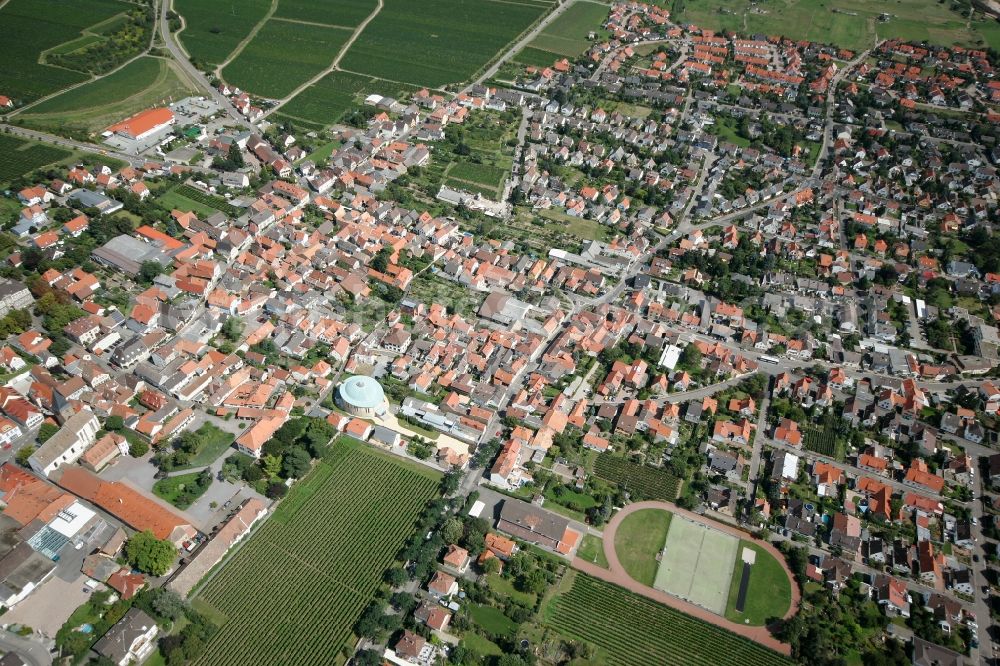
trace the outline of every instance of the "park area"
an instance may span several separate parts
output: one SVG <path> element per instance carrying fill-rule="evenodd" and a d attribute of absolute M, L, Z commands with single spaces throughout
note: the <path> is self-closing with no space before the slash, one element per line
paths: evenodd
<path fill-rule="evenodd" d="M 615 666 L 642 666 L 653 663 L 669 666 L 713 666 L 717 664 L 739 664 L 743 666 L 782 666 L 793 663 L 780 654 L 752 641 L 625 589 L 581 573 L 573 572 L 565 577 L 553 596 L 548 599 L 542 612 L 543 622 L 551 629 L 566 637 L 595 644 L 599 651 L 595 662 Z"/>
<path fill-rule="evenodd" d="M 268 520 L 214 577 L 195 596 L 194 605 L 222 623 L 196 664 L 220 666 L 231 664 L 343 664 L 354 647 L 353 625 L 381 585 L 382 576 L 413 529 L 418 514 L 437 491 L 439 475 L 423 467 L 403 461 L 354 441 L 339 440 L 330 454 L 293 488 Z"/>

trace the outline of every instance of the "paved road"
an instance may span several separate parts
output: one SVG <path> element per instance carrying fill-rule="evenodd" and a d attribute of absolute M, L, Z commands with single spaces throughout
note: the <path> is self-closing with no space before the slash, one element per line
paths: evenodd
<path fill-rule="evenodd" d="M 16 653 L 31 666 L 50 666 L 53 661 L 48 649 L 44 646 L 36 642 L 6 631 L 0 631 L 0 650 Z"/>
<path fill-rule="evenodd" d="M 14 135 L 70 149 L 96 153 L 122 160 L 134 165 L 143 163 L 146 159 L 116 151 L 108 147 L 69 139 L 46 133 L 5 124 L 0 124 L 0 131 L 8 132 Z"/>
<path fill-rule="evenodd" d="M 767 416 L 770 400 L 770 392 L 767 391 L 766 396 L 759 406 L 759 417 L 757 422 L 752 454 L 750 464 L 748 480 L 745 486 L 745 498 L 748 504 L 746 508 L 747 516 L 752 509 L 752 504 L 759 478 L 759 474 L 763 448 L 767 426 Z"/>
<path fill-rule="evenodd" d="M 171 0 L 163 0 L 160 7 L 160 30 L 165 46 L 174 59 L 190 78 L 194 82 L 204 90 L 227 114 L 236 124 L 247 129 L 254 130 L 254 126 L 238 112 L 229 99 L 212 86 L 204 74 L 194 67 L 170 30 L 167 16 L 167 12 L 171 4 Z"/>

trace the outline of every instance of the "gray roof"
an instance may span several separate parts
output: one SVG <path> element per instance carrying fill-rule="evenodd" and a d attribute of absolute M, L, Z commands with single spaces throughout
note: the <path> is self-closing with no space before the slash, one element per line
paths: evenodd
<path fill-rule="evenodd" d="M 501 520 L 518 526 L 529 531 L 557 541 L 562 539 L 569 524 L 569 520 L 553 514 L 547 511 L 540 510 L 527 503 L 517 500 L 505 499 L 503 503 L 500 516 Z"/>
<path fill-rule="evenodd" d="M 63 426 L 44 443 L 32 454 L 31 459 L 44 468 L 61 456 L 65 454 L 70 447 L 77 442 L 78 433 L 92 420 L 96 420 L 96 416 L 91 411 L 83 410 L 68 418 Z"/>
<path fill-rule="evenodd" d="M 137 275 L 143 261 L 156 261 L 163 266 L 169 266 L 171 262 L 170 258 L 154 246 L 127 235 L 118 235 L 103 246 L 93 251 L 93 256 L 104 263 L 111 265 L 131 275 Z"/>
<path fill-rule="evenodd" d="M 128 654 L 135 640 L 144 634 L 151 627 L 155 624 L 154 620 L 143 611 L 137 608 L 131 608 L 120 621 L 113 626 L 94 646 L 95 651 L 102 655 L 107 657 L 118 663 L 122 662 Z"/>

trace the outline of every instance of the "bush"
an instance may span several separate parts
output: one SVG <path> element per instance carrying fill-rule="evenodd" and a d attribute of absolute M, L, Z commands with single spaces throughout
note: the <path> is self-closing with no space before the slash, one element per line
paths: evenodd
<path fill-rule="evenodd" d="M 273 482 L 268 485 L 265 493 L 268 498 L 273 499 L 279 499 L 285 496 L 288 492 L 288 488 L 283 482 Z"/>
<path fill-rule="evenodd" d="M 147 454 L 149 450 L 149 446 L 144 440 L 134 439 L 129 446 L 129 453 L 132 457 L 139 458 Z"/>

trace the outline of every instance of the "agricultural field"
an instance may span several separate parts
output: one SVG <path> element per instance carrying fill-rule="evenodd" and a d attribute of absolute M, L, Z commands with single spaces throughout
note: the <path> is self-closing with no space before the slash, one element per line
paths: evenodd
<path fill-rule="evenodd" d="M 451 164 L 449 168 L 444 172 L 445 184 L 449 187 L 475 192 L 479 192 L 491 199 L 497 200 L 501 197 L 504 183 L 510 171 L 494 165 L 466 162 L 457 162 Z"/>
<path fill-rule="evenodd" d="M 543 620 L 547 626 L 567 637 L 592 643 L 599 648 L 599 663 L 615 666 L 643 666 L 652 662 L 669 666 L 711 666 L 722 662 L 750 666 L 790 666 L 791 660 L 754 642 L 614 585 L 580 573 L 571 573 L 563 581 L 559 589 L 543 610 Z"/>
<path fill-rule="evenodd" d="M 438 476 L 427 469 L 404 462 L 357 442 L 340 440 L 329 455 L 295 486 L 269 519 L 198 594 L 195 602 L 211 608 L 213 616 L 226 619 L 195 664 L 213 666 L 292 663 L 328 664 L 343 663 L 354 647 L 353 624 L 380 586 L 382 575 L 408 536 L 422 507 L 437 492 Z"/>
<path fill-rule="evenodd" d="M 42 52 L 81 38 L 83 30 L 130 9 L 133 5 L 117 0 L 88 0 L 86 4 L 70 0 L 11 0 L 0 7 L 0 61 L 4 62 L 0 70 L 0 92 L 16 101 L 26 103 L 88 79 L 88 75 L 62 68 L 44 65 L 39 62 Z"/>
<path fill-rule="evenodd" d="M 830 428 L 820 429 L 816 427 L 807 427 L 804 431 L 804 445 L 806 449 L 839 460 L 843 459 L 843 449 L 839 442 L 835 431 Z"/>
<path fill-rule="evenodd" d="M 967 25 L 965 16 L 951 10 L 950 5 L 932 0 L 832 0 L 777 0 L 773 3 L 756 3 L 749 0 L 679 0 L 683 8 L 678 12 L 676 2 L 674 20 L 714 30 L 738 30 L 746 33 L 781 34 L 792 39 L 805 39 L 826 43 L 833 43 L 852 50 L 861 50 L 874 44 L 877 38 L 900 38 L 913 41 L 928 41 L 947 46 L 956 45 L 1000 48 L 1000 33 L 995 22 L 977 19 Z M 877 19 L 883 11 L 892 15 L 889 21 L 880 23 Z"/>
<path fill-rule="evenodd" d="M 46 100 L 18 114 L 19 124 L 37 129 L 65 135 L 87 135 L 100 132 L 110 125 L 143 109 L 184 98 L 197 90 L 173 62 L 145 55 L 111 74 Z"/>
<path fill-rule="evenodd" d="M 633 462 L 624 458 L 605 453 L 600 455 L 595 459 L 594 474 L 605 481 L 621 485 L 631 493 L 633 502 L 640 499 L 673 501 L 677 498 L 681 481 L 665 470 Z"/>
<path fill-rule="evenodd" d="M 279 116 L 289 118 L 292 122 L 305 121 L 325 127 L 340 121 L 346 112 L 360 106 L 367 95 L 374 94 L 398 98 L 418 90 L 416 86 L 386 81 L 367 76 L 340 71 L 332 71 L 297 95 L 280 109 Z"/>
<path fill-rule="evenodd" d="M 517 3 L 494 0 L 427 0 L 417 3 L 406 0 L 385 0 L 383 8 L 361 34 L 340 63 L 344 69 L 385 79 L 438 88 L 469 79 L 502 51 L 517 37 L 553 7 L 549 0 L 526 0 Z"/>
<path fill-rule="evenodd" d="M 287 19 L 344 27 L 357 27 L 377 6 L 377 0 L 280 0 L 274 16 Z"/>
<path fill-rule="evenodd" d="M 629 515 L 621 522 L 615 535 L 615 551 L 623 567 L 630 577 L 647 586 L 653 586 L 659 564 L 657 558 L 664 546 L 673 514 L 661 509 L 643 509 Z"/>
<path fill-rule="evenodd" d="M 331 65 L 337 54 L 352 32 L 348 29 L 305 24 L 270 18 L 238 55 L 221 72 L 227 83 L 237 86 L 254 94 L 271 98 L 283 98 L 299 86 Z"/>
<path fill-rule="evenodd" d="M 183 184 L 172 188 L 161 195 L 158 200 L 163 207 L 168 209 L 176 209 L 186 212 L 193 212 L 201 217 L 207 217 L 220 211 L 231 217 L 238 217 L 241 211 L 227 202 L 225 199 L 205 193 L 187 184 Z"/>
<path fill-rule="evenodd" d="M 71 157 L 72 153 L 63 149 L 21 139 L 8 135 L 0 135 L 0 185 L 6 184 L 38 168 L 64 160 Z"/>
<path fill-rule="evenodd" d="M 178 34 L 179 40 L 190 56 L 195 62 L 217 64 L 223 63 L 242 41 L 248 37 L 254 28 L 266 15 L 271 5 L 271 0 L 243 0 L 236 2 L 221 0 L 174 0 L 173 7 L 184 19 L 184 27 Z"/>
<path fill-rule="evenodd" d="M 515 61 L 525 65 L 550 66 L 562 57 L 573 59 L 583 54 L 593 44 L 587 38 L 592 31 L 599 41 L 609 35 L 603 26 L 610 9 L 605 5 L 582 0 L 571 5 L 520 52 L 514 57 Z"/>
<path fill-rule="evenodd" d="M 791 583 L 781 563 L 760 545 L 741 539 L 739 553 L 746 547 L 755 551 L 755 560 L 752 566 L 747 590 L 746 603 L 742 612 L 735 611 L 743 568 L 743 562 L 740 556 L 735 559 L 725 617 L 731 621 L 759 626 L 764 625 L 769 618 L 782 617 L 788 610 L 791 603 Z"/>

